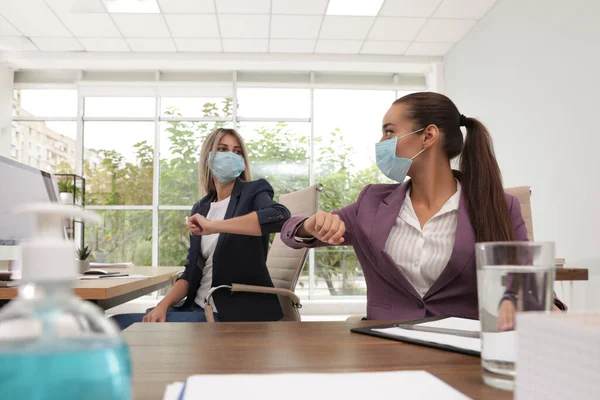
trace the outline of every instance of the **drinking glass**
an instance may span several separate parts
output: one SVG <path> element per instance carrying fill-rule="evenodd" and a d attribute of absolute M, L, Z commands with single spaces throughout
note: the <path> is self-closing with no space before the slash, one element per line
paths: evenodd
<path fill-rule="evenodd" d="M 490 242 L 476 244 L 476 250 L 479 314 L 482 329 L 481 334 L 482 345 L 481 354 L 483 379 L 486 384 L 501 389 L 514 390 L 515 366 L 517 359 L 516 329 L 515 322 L 517 312 L 540 311 L 550 311 L 553 304 L 553 285 L 555 273 L 555 256 L 554 243 L 546 242 Z"/>

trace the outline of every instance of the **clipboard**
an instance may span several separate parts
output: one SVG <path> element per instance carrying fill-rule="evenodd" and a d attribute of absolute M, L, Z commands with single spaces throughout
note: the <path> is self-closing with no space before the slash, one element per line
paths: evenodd
<path fill-rule="evenodd" d="M 394 335 L 387 333 L 378 331 L 378 330 L 392 328 L 397 328 L 403 325 L 416 325 L 430 322 L 443 320 L 450 317 L 442 316 L 416 320 L 406 321 L 390 324 L 375 326 L 360 328 L 355 328 L 351 329 L 351 332 L 361 334 L 387 339 L 434 348 L 442 350 L 464 354 L 477 357 L 480 357 L 481 352 L 475 350 L 454 345 L 441 343 L 433 341 L 420 339 L 398 335 Z M 438 333 L 441 340 L 445 336 L 455 336 Z M 476 341 L 481 339 L 472 339 Z M 432 336 L 430 335 L 422 335 L 425 336 Z"/>

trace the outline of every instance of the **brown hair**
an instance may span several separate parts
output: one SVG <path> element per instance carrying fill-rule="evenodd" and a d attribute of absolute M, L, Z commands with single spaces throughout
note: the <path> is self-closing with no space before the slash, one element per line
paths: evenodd
<path fill-rule="evenodd" d="M 199 184 L 200 198 L 216 190 L 213 178 L 213 174 L 208 165 L 209 155 L 212 154 L 213 161 L 217 151 L 219 143 L 222 137 L 226 135 L 231 135 L 237 139 L 242 149 L 242 156 L 245 162 L 245 169 L 238 178 L 242 181 L 252 181 L 251 175 L 250 164 L 248 158 L 248 152 L 244 141 L 240 134 L 235 129 L 227 128 L 216 128 L 209 134 L 203 143 L 198 166 L 199 172 Z"/>
<path fill-rule="evenodd" d="M 425 128 L 430 125 L 436 125 L 442 134 L 443 148 L 449 160 L 461 155 L 460 159 L 461 183 L 470 214 L 471 221 L 478 242 L 499 241 L 510 241 L 515 240 L 515 235 L 510 214 L 503 187 L 501 173 L 494 152 L 492 140 L 485 126 L 475 118 L 468 118 L 461 115 L 456 106 L 449 98 L 441 94 L 433 92 L 420 92 L 407 95 L 397 100 L 393 104 L 406 104 L 407 112 L 406 117 L 414 123 L 414 129 Z M 461 124 L 466 127 L 466 136 L 463 142 L 463 135 L 460 129 Z"/>

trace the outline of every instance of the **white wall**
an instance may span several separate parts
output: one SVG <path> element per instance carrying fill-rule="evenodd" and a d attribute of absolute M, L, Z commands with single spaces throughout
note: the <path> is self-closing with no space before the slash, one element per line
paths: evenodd
<path fill-rule="evenodd" d="M 13 88 L 13 78 L 14 74 L 13 70 L 4 64 L 0 63 L 0 155 L 10 158 L 12 127 L 12 110 Z"/>
<path fill-rule="evenodd" d="M 600 49 L 600 0 L 501 0 L 450 52 L 444 60 L 445 80 L 445 93 L 456 102 L 461 112 L 468 116 L 480 118 L 488 127 L 492 135 L 506 186 L 529 185 L 533 188 L 532 204 L 535 240 L 551 240 L 557 242 L 557 256 L 565 256 L 569 266 L 590 268 L 591 283 L 576 283 L 573 309 L 592 308 L 600 309 L 600 270 Z"/>

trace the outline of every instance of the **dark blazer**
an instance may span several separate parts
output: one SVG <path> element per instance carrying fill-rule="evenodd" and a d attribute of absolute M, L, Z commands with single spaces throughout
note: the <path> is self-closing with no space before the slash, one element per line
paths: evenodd
<path fill-rule="evenodd" d="M 226 213 L 225 219 L 243 216 L 256 210 L 263 236 L 255 236 L 228 234 L 220 233 L 213 257 L 212 287 L 234 283 L 252 285 L 273 287 L 266 263 L 269 244 L 269 235 L 280 231 L 284 222 L 290 218 L 290 212 L 286 207 L 272 200 L 274 193 L 270 184 L 264 179 L 248 182 L 244 182 L 238 179 L 234 186 Z M 224 289 L 214 293 L 213 298 L 221 321 L 279 321 L 283 315 L 277 296 L 253 293 L 232 293 Z M 201 253 L 201 244 L 202 236 L 190 236 L 190 245 L 185 270 L 180 278 L 189 281 L 189 289 L 183 307 L 193 305 L 203 274 L 204 260 Z M 212 192 L 193 206 L 191 213 L 206 216 L 212 202 L 216 200 L 216 192 Z"/>

